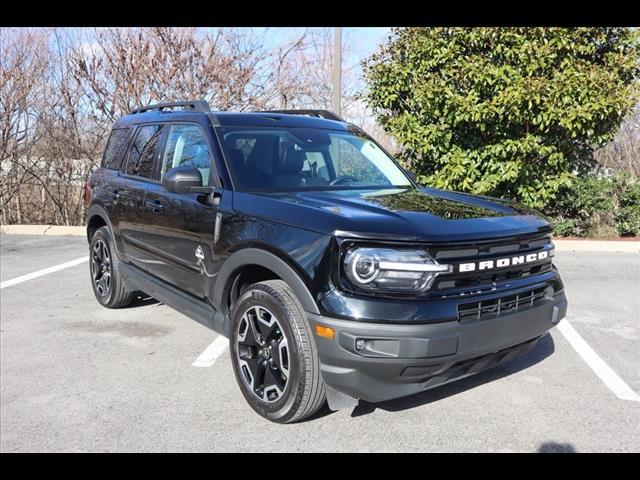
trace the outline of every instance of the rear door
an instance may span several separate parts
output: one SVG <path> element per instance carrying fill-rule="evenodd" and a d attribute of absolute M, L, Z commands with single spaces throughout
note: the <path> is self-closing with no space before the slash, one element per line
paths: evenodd
<path fill-rule="evenodd" d="M 119 200 L 119 192 L 125 182 L 121 174 L 122 163 L 126 161 L 127 147 L 136 128 L 130 127 L 121 129 L 113 129 L 107 142 L 100 169 L 93 173 L 91 181 L 93 191 L 108 213 L 116 249 L 119 256 L 123 257 L 123 243 L 121 237 L 121 217 L 125 208 Z"/>
<path fill-rule="evenodd" d="M 144 245 L 143 230 L 143 205 L 146 192 L 151 185 L 160 183 L 157 173 L 157 165 L 160 149 L 162 134 L 162 124 L 146 124 L 138 126 L 122 166 L 119 181 L 115 184 L 111 193 L 119 219 L 119 247 L 123 258 L 141 268 L 146 269 L 147 262 L 151 261 Z"/>
<path fill-rule="evenodd" d="M 147 267 L 149 272 L 176 287 L 196 297 L 205 298 L 210 291 L 218 268 L 213 249 L 216 220 L 218 208 L 208 203 L 205 194 L 180 194 L 169 192 L 158 183 L 151 185 L 147 191 L 144 203 L 144 234 L 145 244 L 151 257 Z M 159 178 L 171 168 L 179 166 L 194 166 L 200 170 L 205 186 L 210 185 L 215 177 L 212 171 L 214 164 L 208 136 L 200 123 L 168 123 L 164 150 L 160 158 Z"/>

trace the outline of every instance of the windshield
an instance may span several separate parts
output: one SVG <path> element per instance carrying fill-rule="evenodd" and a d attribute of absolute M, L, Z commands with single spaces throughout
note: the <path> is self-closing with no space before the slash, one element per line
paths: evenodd
<path fill-rule="evenodd" d="M 222 127 L 223 143 L 236 189 L 243 191 L 280 191 L 314 189 L 343 189 L 407 187 L 412 185 L 405 174 L 384 151 L 365 135 L 356 131 L 342 131 L 289 127 Z"/>

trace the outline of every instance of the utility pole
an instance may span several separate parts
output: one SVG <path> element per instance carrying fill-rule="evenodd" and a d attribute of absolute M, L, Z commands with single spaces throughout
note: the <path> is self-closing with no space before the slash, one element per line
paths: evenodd
<path fill-rule="evenodd" d="M 341 46 L 342 34 L 341 27 L 335 27 L 334 51 L 333 72 L 333 89 L 332 108 L 334 113 L 341 116 L 341 63 L 342 51 Z"/>

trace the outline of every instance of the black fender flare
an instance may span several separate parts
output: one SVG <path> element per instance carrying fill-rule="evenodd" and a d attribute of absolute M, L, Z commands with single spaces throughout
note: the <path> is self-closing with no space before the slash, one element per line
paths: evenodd
<path fill-rule="evenodd" d="M 90 206 L 87 212 L 86 219 L 86 224 L 85 226 L 86 230 L 87 238 L 90 242 L 89 235 L 89 224 L 92 218 L 97 216 L 101 218 L 109 228 L 112 233 L 112 226 L 108 215 L 106 211 L 103 207 L 98 204 L 94 204 Z"/>
<path fill-rule="evenodd" d="M 233 275 L 241 268 L 248 265 L 257 265 L 268 269 L 272 271 L 282 279 L 293 291 L 305 311 L 316 314 L 321 314 L 314 299 L 306 285 L 295 270 L 282 259 L 274 254 L 262 249 L 254 248 L 247 248 L 235 252 L 227 258 L 219 272 L 215 283 L 213 295 L 213 301 L 215 306 L 218 311 L 223 311 L 224 301 L 225 296 L 231 286 L 229 282 Z"/>
<path fill-rule="evenodd" d="M 107 226 L 112 237 L 113 248 L 114 248 L 118 257 L 121 258 L 121 255 L 118 249 L 117 243 L 115 241 L 112 225 L 110 221 L 109 216 L 105 209 L 99 204 L 94 204 L 87 210 L 86 221 L 86 234 L 88 242 L 90 242 L 89 233 L 89 226 L 90 220 L 94 217 L 98 216 L 104 221 Z"/>

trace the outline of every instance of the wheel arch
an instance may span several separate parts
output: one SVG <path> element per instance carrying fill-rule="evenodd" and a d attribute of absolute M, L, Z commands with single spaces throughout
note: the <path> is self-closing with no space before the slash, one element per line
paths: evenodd
<path fill-rule="evenodd" d="M 230 313 L 227 302 L 237 277 L 252 267 L 256 267 L 271 272 L 278 278 L 284 281 L 293 291 L 305 311 L 320 314 L 316 303 L 307 286 L 299 274 L 286 261 L 274 254 L 265 250 L 257 248 L 247 248 L 235 252 L 227 258 L 219 272 L 214 286 L 213 299 L 215 308 L 226 316 Z"/>
<path fill-rule="evenodd" d="M 107 212 L 101 206 L 93 204 L 89 209 L 87 213 L 86 229 L 87 239 L 90 242 L 93 234 L 97 229 L 103 226 L 107 226 L 113 236 L 113 232 L 109 218 Z"/>

